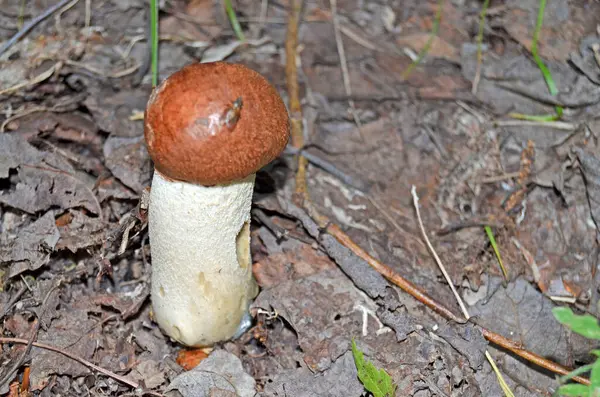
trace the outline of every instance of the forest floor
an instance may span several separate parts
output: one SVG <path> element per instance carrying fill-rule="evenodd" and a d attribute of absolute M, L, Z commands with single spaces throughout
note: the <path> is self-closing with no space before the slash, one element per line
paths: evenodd
<path fill-rule="evenodd" d="M 350 348 L 353 338 L 368 360 L 389 373 L 400 396 L 502 396 L 504 392 L 485 354 L 489 353 L 514 396 L 550 396 L 558 388 L 557 375 L 513 353 L 519 348 L 571 369 L 590 362 L 595 343 L 569 331 L 554 319 L 552 308 L 563 305 L 597 316 L 599 308 L 600 136 L 600 2 L 555 0 L 547 4 L 537 46 L 559 92 L 552 96 L 531 51 L 540 0 L 491 1 L 484 22 L 481 64 L 476 53 L 482 1 L 306 0 L 302 9 L 296 44 L 289 53 L 289 0 L 237 0 L 233 3 L 247 41 L 238 42 L 220 0 L 162 1 L 160 16 L 159 81 L 187 64 L 220 60 L 241 63 L 261 73 L 277 88 L 287 105 L 298 94 L 301 110 L 303 149 L 308 161 L 305 178 L 297 178 L 298 157 L 286 154 L 258 173 L 251 234 L 254 274 L 262 290 L 252 305 L 253 327 L 238 339 L 203 350 L 189 350 L 169 340 L 152 320 L 150 294 L 152 262 L 142 195 L 149 188 L 153 169 L 143 139 L 143 113 L 151 88 L 148 3 L 142 0 L 70 1 L 54 12 L 0 53 L 0 395 L 91 396 L 159 394 L 191 396 L 364 396 Z M 4 1 L 0 10 L 0 39 L 5 41 L 59 1 Z M 418 196 L 424 229 L 474 320 L 465 323 L 459 306 L 424 239 L 415 208 L 412 187 Z M 400 274 L 455 317 L 431 309 L 390 282 Z M 520 120 L 512 114 L 553 115 L 557 105 L 565 109 L 559 121 Z M 425 48 L 433 29 L 439 29 L 421 63 L 406 74 L 415 56 Z M 511 339 L 516 349 L 489 342 L 488 331 Z M 506 272 L 502 271 L 484 226 L 493 232 Z M 291 76 L 286 55 L 296 54 L 297 74 Z M 389 265 L 387 279 L 366 263 Z M 297 195 L 305 180 L 308 196 Z M 330 221 L 321 225 L 317 212 Z M 435 16 L 441 3 L 441 23 Z"/>

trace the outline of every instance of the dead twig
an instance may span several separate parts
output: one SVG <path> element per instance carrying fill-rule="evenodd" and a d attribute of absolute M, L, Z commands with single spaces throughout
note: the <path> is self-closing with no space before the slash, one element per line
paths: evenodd
<path fill-rule="evenodd" d="M 502 181 L 519 177 L 520 173 L 521 172 L 514 172 L 510 173 L 507 173 L 500 175 L 483 178 L 474 181 L 477 183 L 486 184 L 500 182 Z"/>
<path fill-rule="evenodd" d="M 12 307 L 28 289 L 28 287 L 27 283 L 23 282 L 23 285 L 7 303 L 4 307 L 0 313 L 0 319 L 1 321 L 8 312 L 9 312 Z"/>
<path fill-rule="evenodd" d="M 475 95 L 477 91 L 481 76 L 481 71 L 483 62 L 482 47 L 483 35 L 486 15 L 489 5 L 489 0 L 485 0 L 482 9 L 480 13 L 479 28 L 477 39 L 477 65 L 475 75 L 473 80 L 471 93 Z"/>
<path fill-rule="evenodd" d="M 306 194 L 306 178 L 305 169 L 306 163 L 300 167 L 300 160 L 305 158 L 300 155 L 299 167 L 296 177 L 296 193 L 303 193 L 303 207 L 320 229 L 334 237 L 343 245 L 365 261 L 387 279 L 418 300 L 450 321 L 461 324 L 467 322 L 447 308 L 437 302 L 388 266 L 383 264 L 371 256 L 357 244 L 335 224 L 317 210 Z M 292 0 L 289 17 L 288 32 L 286 43 L 286 75 L 292 122 L 292 145 L 298 149 L 303 148 L 302 119 L 302 111 L 300 103 L 297 76 L 296 56 L 298 21 L 297 13 L 299 8 L 296 0 Z M 501 347 L 510 351 L 534 364 L 558 374 L 565 375 L 569 373 L 569 369 L 526 350 L 521 348 L 519 344 L 510 340 L 483 327 L 479 326 L 485 339 Z M 583 384 L 590 385 L 590 380 L 577 376 L 572 379 Z M 441 0 L 438 1 L 438 12 L 441 12 Z M 476 322 L 472 317 L 469 321 Z"/>
<path fill-rule="evenodd" d="M 26 348 L 17 360 L 13 364 L 4 374 L 0 380 L 0 388 L 2 388 L 6 383 L 11 381 L 15 376 L 19 368 L 25 363 L 26 359 L 30 352 L 33 344 L 38 332 L 40 325 L 40 320 L 36 319 L 32 330 L 29 339 L 25 340 L 26 344 Z"/>
<path fill-rule="evenodd" d="M 297 57 L 298 35 L 299 18 L 301 7 L 301 0 L 291 0 L 290 9 L 288 19 L 288 27 L 285 45 L 286 53 L 286 77 L 289 99 L 291 130 L 291 145 L 299 149 L 304 146 L 304 142 L 302 116 L 302 108 L 300 103 L 297 74 Z M 299 153 L 298 158 L 298 167 L 296 175 L 296 183 L 295 192 L 302 198 L 308 197 L 308 188 L 306 184 L 306 177 L 307 159 Z"/>
<path fill-rule="evenodd" d="M 61 33 L 63 32 L 62 26 L 61 25 L 61 21 L 62 15 L 76 5 L 79 1 L 80 0 L 72 0 L 69 4 L 65 5 L 54 17 L 56 30 Z"/>
<path fill-rule="evenodd" d="M 428 296 L 416 286 L 398 274 L 390 267 L 381 263 L 371 256 L 359 246 L 345 233 L 335 224 L 331 223 L 326 228 L 326 232 L 333 236 L 343 245 L 352 251 L 356 255 L 367 262 L 371 266 L 386 278 L 391 281 L 413 297 L 439 314 L 452 321 L 459 323 L 465 323 L 465 321 L 456 315 L 450 310 L 437 302 Z"/>
<path fill-rule="evenodd" d="M 426 244 L 434 258 L 439 268 L 447 282 L 460 307 L 463 314 L 466 320 L 469 320 L 470 316 L 451 279 L 440 259 L 433 247 L 427 235 L 423 225 L 420 213 L 419 206 L 419 199 L 417 195 L 415 186 L 413 185 L 411 190 L 411 194 L 413 198 L 413 203 L 416 211 L 418 223 L 421 232 Z"/>
<path fill-rule="evenodd" d="M 149 395 L 163 397 L 160 393 L 144 390 L 138 382 L 134 381 L 98 366 L 65 350 L 49 345 L 37 342 L 33 342 L 32 345 L 39 348 L 61 354 L 93 370 L 116 380 L 133 388 L 142 395 Z M 14 343 L 19 344 L 27 344 L 28 340 L 17 338 L 0 337 L 0 344 Z"/>
<path fill-rule="evenodd" d="M 252 210 L 252 215 L 254 216 L 275 236 L 277 240 L 281 240 L 287 238 L 289 232 L 284 228 L 274 223 L 262 210 L 256 208 Z"/>
<path fill-rule="evenodd" d="M 6 95 L 11 94 L 21 89 L 41 82 L 47 79 L 52 76 L 55 72 L 60 69 L 61 62 L 57 62 L 47 70 L 38 75 L 31 79 L 24 82 L 19 83 L 15 85 L 2 90 L 0 90 L 0 95 Z"/>
<path fill-rule="evenodd" d="M 82 99 L 86 95 L 85 92 L 82 96 L 78 94 L 73 96 L 67 100 L 61 102 L 54 105 L 50 107 L 44 106 L 40 106 L 36 105 L 25 109 L 19 110 L 15 114 L 3 121 L 0 125 L 0 133 L 5 132 L 7 126 L 12 122 L 16 120 L 31 114 L 41 112 L 49 112 L 58 113 L 72 111 Z"/>
<path fill-rule="evenodd" d="M 351 86 L 343 42 L 341 35 L 337 12 L 337 0 L 330 0 L 332 19 L 336 44 L 340 61 L 345 92 L 348 97 L 352 98 L 352 91 Z M 350 111 L 357 127 L 362 140 L 365 141 L 361 131 L 362 127 L 362 124 L 357 114 L 355 104 L 353 100 L 349 98 L 348 103 L 350 107 Z"/>
<path fill-rule="evenodd" d="M 329 223 L 325 231 L 335 237 L 338 241 L 349 249 L 356 255 L 363 259 L 377 271 L 404 291 L 449 320 L 459 323 L 464 323 L 465 321 L 424 293 L 420 289 L 397 273 L 390 267 L 381 263 L 370 255 L 359 246 L 346 234 L 337 226 L 337 225 Z M 485 339 L 493 343 L 498 346 L 508 350 L 520 357 L 536 365 L 561 375 L 565 375 L 569 373 L 569 369 L 527 350 L 522 348 L 520 344 L 502 336 L 481 326 L 479 326 Z M 588 379 L 579 376 L 572 379 L 582 384 L 589 385 L 590 383 Z M 324 219 L 316 219 L 317 222 L 322 222 Z M 477 322 L 472 318 L 469 321 Z"/>
<path fill-rule="evenodd" d="M 529 126 L 547 128 L 557 129 L 561 130 L 572 131 L 577 129 L 578 125 L 573 123 L 558 121 L 540 121 L 518 120 L 499 120 L 493 122 L 493 125 L 497 127 L 516 126 Z"/>
<path fill-rule="evenodd" d="M 369 186 L 365 183 L 352 177 L 340 170 L 333 164 L 311 153 L 306 151 L 306 149 L 299 149 L 292 146 L 287 146 L 285 151 L 290 154 L 303 156 L 307 161 L 315 166 L 320 168 L 329 173 L 347 185 L 359 190 L 365 194 L 369 190 Z"/>
<path fill-rule="evenodd" d="M 41 310 L 36 315 L 37 318 L 34 325 L 29 338 L 26 342 L 26 347 L 21 355 L 5 373 L 3 377 L 0 380 L 0 390 L 5 383 L 10 381 L 18 370 L 24 363 L 31 350 L 33 344 L 36 338 L 42 321 L 42 317 L 45 312 L 48 301 L 51 295 L 60 285 L 60 281 L 53 285 L 50 289 L 42 302 L 41 306 Z"/>
<path fill-rule="evenodd" d="M 23 37 L 34 27 L 39 23 L 67 4 L 71 0 L 62 0 L 53 6 L 47 9 L 41 14 L 33 19 L 29 22 L 18 32 L 3 44 L 0 48 L 0 55 L 2 54 Z"/>
<path fill-rule="evenodd" d="M 437 253 L 430 242 L 421 218 L 419 207 L 419 199 L 414 184 L 411 189 L 411 194 L 413 198 L 413 203 L 416 211 L 418 223 L 424 239 L 439 268 L 447 282 L 461 309 L 466 320 L 468 321 L 471 317 L 462 299 L 458 293 L 451 279 Z M 498 370 L 494 360 L 488 350 L 486 348 L 485 355 L 495 372 L 499 382 L 503 390 L 508 388 L 500 371 Z"/>
<path fill-rule="evenodd" d="M 70 65 L 68 66 L 78 67 L 103 77 L 112 78 L 120 78 L 128 75 L 133 73 L 141 67 L 142 65 L 136 62 L 135 64 L 122 70 L 116 71 L 106 72 L 102 70 L 89 65 L 83 63 L 70 60 L 65 60 L 65 64 Z"/>

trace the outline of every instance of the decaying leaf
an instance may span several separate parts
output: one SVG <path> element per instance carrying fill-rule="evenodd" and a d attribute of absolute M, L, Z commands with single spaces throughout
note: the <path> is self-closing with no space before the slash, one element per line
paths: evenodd
<path fill-rule="evenodd" d="M 143 136 L 135 137 L 110 137 L 105 143 L 103 149 L 107 168 L 125 185 L 137 193 L 140 194 L 144 188 L 150 184 L 150 179 L 152 167 Z"/>
<path fill-rule="evenodd" d="M 93 95 L 89 95 L 85 100 L 85 104 L 92 114 L 95 121 L 100 129 L 110 133 L 114 136 L 131 137 L 139 136 L 143 134 L 143 123 L 138 120 L 131 120 L 130 118 L 134 111 L 140 111 L 145 109 L 149 94 L 149 90 L 141 88 L 137 90 L 124 90 L 116 93 L 111 89 L 104 89 L 100 90 Z"/>
<path fill-rule="evenodd" d="M 269 311 L 274 310 L 282 317 L 286 319 L 298 334 L 298 340 L 300 347 L 304 353 L 304 360 L 314 371 L 321 371 L 327 369 L 334 361 L 348 350 L 351 336 L 362 332 L 363 310 L 376 310 L 375 305 L 356 289 L 352 283 L 347 279 L 339 269 L 334 269 L 316 274 L 302 279 L 284 282 L 268 290 L 263 290 L 254 303 L 253 307 Z M 367 318 L 367 331 L 374 334 L 380 327 L 373 318 Z"/>
<path fill-rule="evenodd" d="M 223 350 L 215 350 L 208 358 L 204 360 L 196 367 L 190 371 L 181 374 L 172 381 L 167 390 L 178 390 L 185 397 L 201 397 L 213 395 L 212 393 L 226 391 L 235 393 L 239 397 L 252 397 L 256 394 L 255 385 L 255 380 L 243 370 L 241 361 L 234 355 Z"/>
<path fill-rule="evenodd" d="M 85 310 L 72 310 L 61 311 L 61 318 L 53 321 L 51 326 L 47 331 L 39 330 L 38 342 L 69 350 L 69 352 L 79 357 L 90 360 L 96 350 L 98 333 L 101 329 L 93 329 L 94 321 L 89 319 Z M 80 376 L 90 373 L 89 369 L 76 361 L 59 354 L 39 348 L 32 348 L 32 354 L 31 375 L 32 391 L 46 384 L 45 379 L 53 374 L 59 374 L 75 376 Z"/>
<path fill-rule="evenodd" d="M 89 217 L 80 211 L 75 210 L 72 210 L 62 215 L 60 219 L 64 220 L 58 227 L 60 238 L 56 246 L 57 250 L 67 249 L 74 253 L 81 249 L 101 244 L 105 238 L 106 225 L 101 219 Z"/>
<path fill-rule="evenodd" d="M 17 169 L 16 186 L 1 192 L 0 197 L 0 203 L 5 204 L 32 214 L 49 209 L 54 206 L 65 209 L 78 207 L 82 207 L 95 214 L 100 212 L 99 204 L 91 190 L 90 181 L 80 180 L 82 174 L 77 174 L 71 165 L 65 160 L 52 153 L 40 152 L 18 135 L 8 134 L 0 134 L 0 177 L 7 176 L 10 169 Z"/>
<path fill-rule="evenodd" d="M 137 365 L 131 372 L 130 376 L 138 381 L 143 381 L 146 388 L 152 389 L 157 387 L 161 385 L 165 382 L 165 373 L 160 363 L 153 360 L 144 360 Z"/>
<path fill-rule="evenodd" d="M 578 158 L 582 168 L 586 184 L 588 198 L 592 217 L 596 225 L 597 229 L 600 229 L 600 157 L 596 156 L 592 153 L 587 152 L 580 148 L 575 148 L 574 151 Z"/>
<path fill-rule="evenodd" d="M 322 373 L 315 374 L 305 368 L 300 368 L 281 372 L 272 377 L 272 382 L 267 383 L 265 390 L 261 395 L 265 397 L 294 396 L 327 397 L 357 397 L 362 396 L 364 392 L 364 388 L 358 380 L 356 367 L 353 360 L 351 351 L 347 351 L 346 353 L 336 360 L 330 368 Z"/>
<path fill-rule="evenodd" d="M 0 263 L 6 263 L 10 264 L 9 277 L 13 277 L 27 270 L 35 270 L 48 263 L 50 256 L 56 245 L 60 236 L 58 229 L 56 228 L 53 211 L 48 211 L 44 216 L 19 231 L 15 238 L 5 241 L 0 241 Z"/>

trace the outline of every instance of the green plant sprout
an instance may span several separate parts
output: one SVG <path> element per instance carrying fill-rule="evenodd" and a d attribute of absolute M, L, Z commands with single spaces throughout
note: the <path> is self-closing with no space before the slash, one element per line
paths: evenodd
<path fill-rule="evenodd" d="M 600 350 L 592 350 L 591 353 L 597 357 L 596 361 L 592 363 L 576 369 L 567 375 L 559 378 L 558 381 L 561 385 L 554 395 L 573 397 L 596 397 L 600 396 L 600 360 L 597 359 L 600 357 Z M 569 307 L 556 307 L 551 310 L 556 319 L 572 331 L 590 339 L 600 340 L 600 326 L 597 318 L 588 314 L 584 315 L 576 315 Z M 576 384 L 563 384 L 572 378 L 590 371 L 590 385 Z"/>
<path fill-rule="evenodd" d="M 499 249 L 498 247 L 492 230 L 491 227 L 486 225 L 484 228 L 497 259 L 504 278 L 504 284 L 505 288 L 508 281 L 508 275 L 505 267 L 502 260 Z"/>
<path fill-rule="evenodd" d="M 243 33 L 242 29 L 239 23 L 234 9 L 232 5 L 231 0 L 224 0 L 225 9 L 229 19 L 231 25 L 237 38 L 241 41 L 245 41 L 245 37 Z"/>
<path fill-rule="evenodd" d="M 152 83 L 152 87 L 156 87 L 158 84 L 158 44 L 159 40 L 158 33 L 158 9 L 157 0 L 151 0 L 150 6 L 151 42 L 151 67 Z"/>
<path fill-rule="evenodd" d="M 476 43 L 477 41 L 477 63 L 481 63 L 483 58 L 482 53 L 482 47 L 484 28 L 485 23 L 485 19 L 489 5 L 490 0 L 485 0 L 480 14 L 480 18 L 477 38 Z"/>
<path fill-rule="evenodd" d="M 443 8 L 443 0 L 438 0 L 437 9 L 434 20 L 434 24 L 428 40 L 425 45 L 420 52 L 417 57 L 408 67 L 401 75 L 402 79 L 406 79 L 416 66 L 421 62 L 428 52 L 432 44 L 434 39 L 437 35 L 440 25 Z"/>
<path fill-rule="evenodd" d="M 357 348 L 354 338 L 352 340 L 352 351 L 360 382 L 362 383 L 366 390 L 373 394 L 374 397 L 395 397 L 396 386 L 394 385 L 390 376 L 385 370 L 376 368 L 373 363 L 364 359 L 364 353 Z"/>
<path fill-rule="evenodd" d="M 547 0 L 540 0 L 540 5 L 533 37 L 531 52 L 534 59 L 544 78 L 550 94 L 554 96 L 558 94 L 558 90 L 551 74 L 549 70 L 539 55 L 538 50 L 538 42 L 543 20 Z M 510 113 L 509 116 L 516 119 L 534 121 L 546 122 L 558 120 L 562 117 L 563 109 L 561 106 L 555 106 L 555 114 L 547 115 L 529 115 L 518 113 Z"/>

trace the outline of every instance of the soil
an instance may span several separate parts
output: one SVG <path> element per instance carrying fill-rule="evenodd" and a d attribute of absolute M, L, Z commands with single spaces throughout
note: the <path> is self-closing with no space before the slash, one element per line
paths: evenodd
<path fill-rule="evenodd" d="M 203 349 L 187 349 L 165 336 L 153 320 L 150 292 L 152 264 L 146 209 L 153 170 L 143 136 L 143 114 L 151 89 L 148 1 L 66 1 L 46 0 L 4 1 L 0 11 L 0 40 L 6 42 L 40 14 L 50 13 L 0 53 L 0 395 L 16 396 L 344 396 L 369 396 L 359 379 L 351 349 L 352 339 L 368 360 L 391 375 L 398 396 L 498 396 L 505 395 L 485 353 L 489 353 L 514 396 L 551 396 L 559 385 L 556 375 L 483 338 L 482 327 L 506 337 L 528 351 L 571 369 L 591 362 L 596 343 L 567 330 L 551 314 L 555 306 L 569 306 L 579 313 L 599 314 L 600 170 L 600 2 L 557 0 L 548 2 L 537 46 L 559 92 L 552 96 L 531 51 L 540 1 L 491 0 L 485 19 L 480 63 L 476 44 L 483 1 L 304 0 L 297 34 L 296 77 L 286 71 L 290 0 L 232 1 L 247 41 L 238 41 L 220 0 L 163 1 L 160 5 L 159 82 L 191 62 L 227 61 L 247 65 L 267 78 L 290 107 L 290 80 L 298 80 L 308 196 L 299 201 L 298 158 L 291 149 L 258 173 L 251 224 L 252 269 L 261 291 L 251 306 L 252 325 L 240 338 Z M 462 311 L 423 236 L 415 209 L 416 194 L 424 230 L 474 321 L 453 321 L 423 304 L 382 276 L 327 230 L 313 214 L 320 213 L 362 249 L 462 319 Z M 559 121 L 530 121 L 513 115 L 554 115 L 556 104 L 565 109 Z M 484 228 L 493 232 L 504 270 Z M 412 61 L 425 49 L 426 54 L 407 76 Z M 441 21 L 435 21 L 441 3 Z"/>

